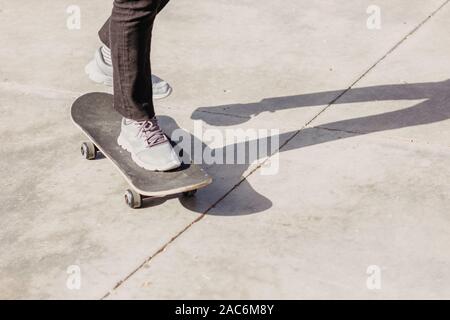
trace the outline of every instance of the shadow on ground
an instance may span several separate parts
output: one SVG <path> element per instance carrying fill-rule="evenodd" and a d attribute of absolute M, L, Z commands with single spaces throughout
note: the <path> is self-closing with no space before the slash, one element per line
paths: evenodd
<path fill-rule="evenodd" d="M 275 112 L 279 110 L 300 108 L 310 106 L 336 105 L 359 102 L 399 100 L 425 100 L 408 108 L 380 114 L 328 123 L 312 128 L 303 128 L 299 137 L 290 141 L 279 150 L 272 150 L 272 152 L 281 151 L 287 151 L 304 147 L 333 141 L 338 139 L 349 138 L 370 133 L 421 125 L 447 120 L 450 115 L 450 80 L 440 82 L 375 86 L 345 90 L 341 90 L 282 97 L 268 98 L 255 103 L 224 105 L 198 108 L 190 117 L 195 120 L 202 120 L 210 125 L 221 126 L 238 125 L 244 123 L 262 112 Z M 227 208 L 227 212 L 220 212 L 217 207 L 214 211 L 214 215 L 244 215 L 256 213 L 269 209 L 272 205 L 271 201 L 254 190 L 247 180 L 242 180 L 242 176 L 249 166 L 250 162 L 245 164 L 214 164 L 209 166 L 220 166 L 210 171 L 219 172 L 221 176 L 236 182 L 240 181 L 239 194 L 246 199 L 251 199 L 251 206 L 246 203 L 235 203 L 233 208 Z M 178 127 L 174 120 L 168 117 L 161 117 L 161 121 L 168 130 L 169 135 Z M 299 133 L 300 128 L 271 138 L 278 138 L 280 142 L 286 141 Z M 259 143 L 251 140 L 241 143 L 235 144 L 233 150 L 237 150 L 241 147 L 249 148 L 252 143 Z M 226 153 L 226 147 L 219 149 L 210 150 L 208 146 L 196 140 L 202 145 L 203 149 L 214 154 L 218 152 Z M 339 128 L 334 134 L 318 134 L 316 128 L 334 129 Z M 195 211 L 195 200 L 180 200 L 184 206 Z M 211 194 L 225 194 L 228 190 L 211 190 Z M 207 188 L 221 188 L 220 184 L 216 183 Z M 192 141 L 197 139 L 191 135 Z"/>

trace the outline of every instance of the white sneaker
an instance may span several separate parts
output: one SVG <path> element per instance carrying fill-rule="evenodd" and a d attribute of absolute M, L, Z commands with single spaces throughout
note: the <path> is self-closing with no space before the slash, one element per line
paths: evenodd
<path fill-rule="evenodd" d="M 177 168 L 181 165 L 181 161 L 172 147 L 167 137 L 162 131 L 159 126 L 156 118 L 146 121 L 135 121 L 123 118 L 121 125 L 121 131 L 117 141 L 119 145 L 130 153 L 134 162 L 142 168 L 153 171 L 167 171 Z"/>
<path fill-rule="evenodd" d="M 104 84 L 108 86 L 113 86 L 113 70 L 111 60 L 111 50 L 104 45 L 95 51 L 93 60 L 85 67 L 85 71 L 89 76 L 90 79 L 95 82 Z M 162 99 L 167 97 L 172 93 L 172 89 L 168 83 L 160 78 L 152 74 L 152 83 L 153 99 Z"/>

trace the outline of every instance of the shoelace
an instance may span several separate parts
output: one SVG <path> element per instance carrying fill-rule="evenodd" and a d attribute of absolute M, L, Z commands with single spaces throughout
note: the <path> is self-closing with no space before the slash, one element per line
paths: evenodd
<path fill-rule="evenodd" d="M 153 119 L 145 121 L 139 122 L 136 124 L 140 126 L 139 128 L 138 135 L 140 137 L 144 137 L 147 142 L 149 148 L 166 142 L 168 141 L 168 139 L 159 126 L 156 118 L 153 118 Z"/>

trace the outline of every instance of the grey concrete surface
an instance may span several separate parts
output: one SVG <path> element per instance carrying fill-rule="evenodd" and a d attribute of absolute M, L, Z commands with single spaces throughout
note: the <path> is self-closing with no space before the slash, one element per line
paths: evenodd
<path fill-rule="evenodd" d="M 282 152 L 279 175 L 273 176 L 252 175 L 246 180 L 255 190 L 250 193 L 246 186 L 240 186 L 211 211 L 209 215 L 196 224 L 175 243 L 112 294 L 110 298 L 167 298 L 240 298 L 270 299 L 274 297 L 287 299 L 310 298 L 447 298 L 450 293 L 446 274 L 449 267 L 447 248 L 450 239 L 446 225 L 449 210 L 448 173 L 444 174 L 449 164 L 448 151 L 439 151 L 425 144 L 410 145 L 399 141 L 374 137 L 347 138 L 347 134 L 323 129 L 313 129 L 295 137 L 286 147 L 296 146 L 294 150 Z M 382 273 L 381 290 L 370 291 L 366 286 L 367 268 L 372 265 L 380 266 Z M 271 200 L 270 207 L 257 212 L 261 199 L 265 197 Z M 316 144 L 321 139 L 337 140 L 326 145 Z M 293 177 L 299 182 L 295 185 L 286 182 Z"/>
<path fill-rule="evenodd" d="M 171 83 L 175 90 L 171 98 L 157 103 L 158 114 L 172 118 L 178 126 L 193 132 L 195 120 L 201 120 L 205 129 L 278 129 L 280 133 L 279 174 L 262 176 L 260 167 L 244 165 L 204 165 L 215 181 L 190 201 L 174 197 L 148 202 L 144 209 L 134 211 L 123 205 L 122 193 L 127 185 L 107 160 L 84 161 L 77 150 L 84 136 L 72 125 L 68 111 L 75 97 L 90 91 L 112 91 L 89 81 L 83 70 L 99 43 L 95 34 L 110 10 L 112 1 L 0 1 L 0 133 L 3 138 L 0 150 L 2 180 L 0 234 L 0 298 L 82 299 L 173 298 L 450 298 L 449 256 L 447 251 L 450 204 L 450 171 L 449 71 L 450 44 L 447 35 L 450 7 L 445 0 L 381 0 L 381 30 L 366 28 L 367 10 L 372 1 L 244 1 L 200 1 L 172 0 L 156 22 L 152 55 L 154 72 Z M 67 6 L 76 4 L 81 8 L 81 30 L 67 30 Z M 68 266 L 80 266 L 81 286 L 77 291 L 67 288 Z M 369 290 L 367 268 L 373 264 L 381 269 L 381 289 Z M 219 143 L 208 147 L 220 149 L 225 145 Z"/>

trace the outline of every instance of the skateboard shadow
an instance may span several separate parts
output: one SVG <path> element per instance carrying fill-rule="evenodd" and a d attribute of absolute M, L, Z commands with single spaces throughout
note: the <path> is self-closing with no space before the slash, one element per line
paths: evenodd
<path fill-rule="evenodd" d="M 170 195 L 163 197 L 158 197 L 154 198 L 150 197 L 148 198 L 144 198 L 142 201 L 142 208 L 147 208 L 156 207 L 163 204 L 167 201 L 178 197 L 178 195 L 174 194 L 175 195 Z"/>
<path fill-rule="evenodd" d="M 210 165 L 202 164 L 202 166 L 213 178 L 213 183 L 209 185 L 201 191 L 206 197 L 209 205 L 216 201 L 230 190 L 236 184 L 240 182 L 239 187 L 243 190 L 248 190 L 247 194 L 252 195 L 258 199 L 254 205 L 247 210 L 253 210 L 253 213 L 264 211 L 272 206 L 272 202 L 268 199 L 254 192 L 247 180 L 242 179 L 242 173 L 248 169 L 249 164 L 214 164 Z M 202 152 L 217 152 L 219 149 L 212 149 L 191 133 L 179 127 L 175 120 L 168 116 L 158 116 L 158 120 L 165 132 L 169 137 L 173 136 L 174 131 L 183 132 L 183 137 L 189 137 L 191 144 L 191 148 L 183 148 L 182 151 L 189 159 L 193 159 L 194 150 L 194 146 L 201 146 Z M 199 195 L 196 197 L 190 198 L 182 197 L 178 197 L 183 206 L 194 212 L 203 213 L 205 210 L 205 206 L 199 206 L 197 199 Z M 143 205 L 144 207 L 153 206 L 162 203 L 155 200 L 151 199 Z M 178 152 L 181 148 L 176 147 L 182 143 L 172 140 L 172 144 L 175 148 Z M 248 141 L 243 144 L 247 145 L 251 142 Z M 213 195 L 218 196 L 215 199 Z M 235 144 L 236 146 L 242 144 Z M 183 166 L 189 166 L 185 164 Z"/>
<path fill-rule="evenodd" d="M 281 148 L 280 152 L 287 151 L 304 147 L 377 132 L 434 123 L 450 119 L 450 80 L 439 82 L 376 86 L 321 92 L 292 96 L 268 98 L 256 103 L 223 105 L 198 108 L 192 115 L 192 119 L 201 120 L 211 125 L 220 126 L 228 126 L 242 124 L 263 112 L 275 112 L 279 110 L 294 109 L 312 106 L 335 105 L 359 102 L 407 100 L 424 100 L 412 106 L 399 110 L 369 116 L 326 123 L 313 128 L 307 128 L 301 129 L 301 134 Z M 219 206 L 215 207 L 212 214 L 217 215 L 244 215 L 256 213 L 269 209 L 272 205 L 271 200 L 256 192 L 246 179 L 242 179 L 243 174 L 248 168 L 250 164 L 236 165 L 217 165 L 204 166 L 216 182 L 204 191 L 213 195 L 224 196 L 235 184 L 239 183 L 239 199 L 248 199 L 239 203 L 233 202 L 232 208 L 223 209 Z M 298 129 L 275 136 L 281 143 L 297 134 Z M 316 128 L 335 129 L 334 134 L 317 134 Z M 168 117 L 164 117 L 164 122 L 170 122 L 172 129 L 178 128 L 174 120 Z M 225 148 L 214 149 L 215 152 L 224 152 Z M 199 141 L 204 149 L 208 150 L 208 146 Z M 233 150 L 239 150 L 239 142 Z M 195 206 L 187 207 L 195 212 Z M 198 139 L 191 135 L 193 140 Z M 214 202 L 219 199 L 210 199 Z"/>

